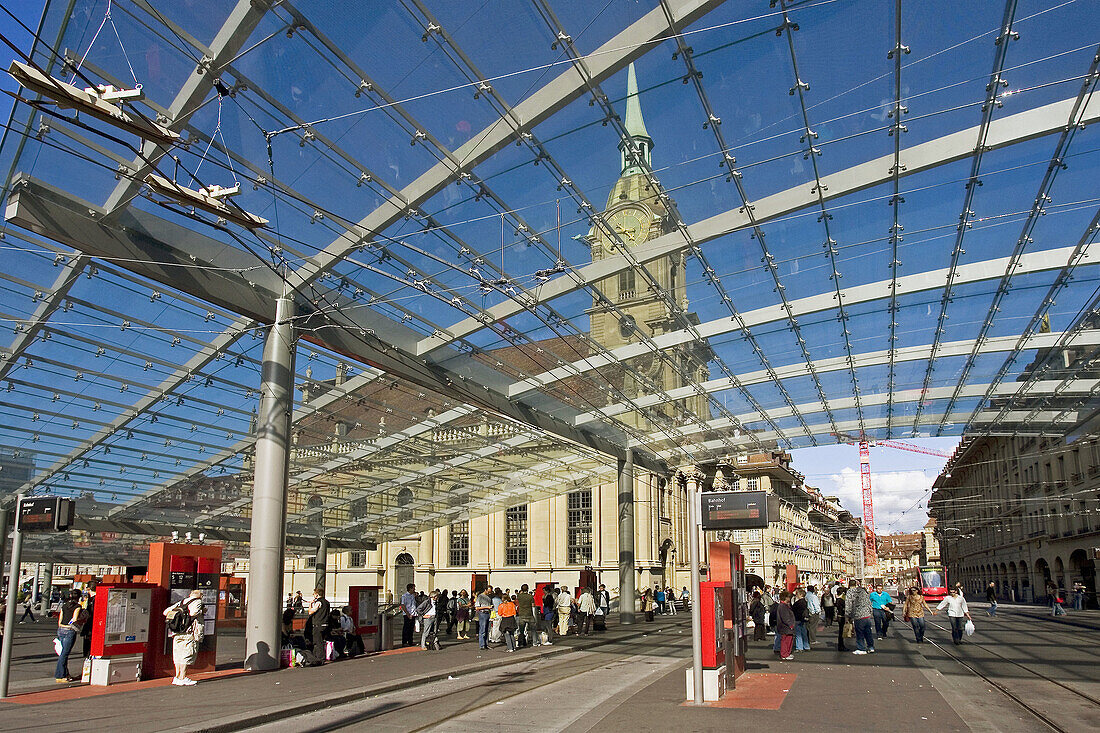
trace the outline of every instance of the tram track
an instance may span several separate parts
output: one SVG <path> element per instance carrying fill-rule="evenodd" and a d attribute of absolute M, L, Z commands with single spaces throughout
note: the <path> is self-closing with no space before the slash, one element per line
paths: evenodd
<path fill-rule="evenodd" d="M 1026 701 L 1006 685 L 981 670 L 977 660 L 965 658 L 955 653 L 948 647 L 926 636 L 926 641 L 948 657 L 999 691 L 1051 729 L 1060 733 L 1071 733 L 1071 729 L 1064 727 L 1054 720 L 1046 713 Z M 1100 709 L 1100 700 L 1038 671 L 1026 665 L 1009 658 L 995 651 L 985 644 L 969 641 L 967 645 L 981 649 L 1001 661 L 1009 663 L 1037 678 L 1061 688 L 1074 695 L 1095 705 Z M 935 623 L 929 623 L 929 625 L 949 634 L 951 630 Z"/>
<path fill-rule="evenodd" d="M 536 659 L 533 668 L 521 671 L 503 671 L 475 684 L 463 684 L 457 689 L 432 695 L 424 699 L 406 702 L 356 714 L 349 714 L 327 724 L 302 726 L 294 729 L 311 733 L 328 733 L 336 731 L 356 729 L 367 723 L 395 714 L 408 712 L 424 706 L 431 706 L 433 712 L 424 715 L 431 721 L 421 726 L 409 729 L 409 733 L 420 733 L 462 717 L 485 706 L 499 703 L 546 688 L 577 676 L 603 669 L 611 669 L 654 658 L 653 654 L 637 654 L 630 656 L 589 660 L 584 659 L 564 660 L 560 657 L 552 664 L 541 664 Z M 551 677 L 534 684 L 522 684 L 505 694 L 492 694 L 503 691 L 504 684 L 515 684 L 513 678 L 517 675 L 540 675 L 545 672 L 552 672 Z M 476 694 L 480 690 L 488 693 L 474 701 L 458 705 L 452 713 L 442 714 L 440 709 L 448 707 L 446 701 Z M 370 698 L 341 707 L 361 706 L 372 702 L 377 704 L 384 698 L 398 693 L 387 693 L 376 698 Z M 492 667 L 474 674 L 493 673 Z M 262 725 L 259 730 L 274 730 L 270 725 Z M 577 654 L 588 656 L 593 652 L 578 651 Z"/>

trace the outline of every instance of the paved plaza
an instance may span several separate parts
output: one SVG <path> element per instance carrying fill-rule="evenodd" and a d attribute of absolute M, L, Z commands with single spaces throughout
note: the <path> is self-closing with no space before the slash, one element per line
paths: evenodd
<path fill-rule="evenodd" d="M 606 634 L 509 654 L 498 648 L 481 653 L 474 644 L 449 644 L 441 652 L 403 651 L 309 668 L 202 680 L 194 689 L 173 688 L 158 681 L 77 697 L 85 688 L 19 696 L 0 705 L 0 729 L 68 730 L 73 719 L 117 729 L 179 731 L 317 731 L 369 729 L 381 731 L 513 731 L 535 726 L 544 731 L 631 731 L 643 720 L 654 730 L 722 731 L 741 726 L 778 731 L 798 730 L 811 722 L 817 730 L 849 730 L 855 718 L 861 730 L 1006 731 L 1082 730 L 1100 728 L 1100 667 L 1097 663 L 1100 613 L 1084 612 L 1056 620 L 1042 614 L 1042 608 L 1002 605 L 997 619 L 990 619 L 974 604 L 978 632 L 960 647 L 954 647 L 940 617 L 932 619 L 925 645 L 915 645 L 907 625 L 894 624 L 887 639 L 878 641 L 876 654 L 860 657 L 835 651 L 835 635 L 823 628 L 812 651 L 799 653 L 793 662 L 781 662 L 760 642 L 749 649 L 746 673 L 722 703 L 700 707 L 684 704 L 684 671 L 690 664 L 690 628 L 685 614 L 631 627 L 611 626 Z M 45 663 L 25 653 L 19 668 L 26 670 Z M 162 718 L 150 719 L 149 710 L 171 712 Z"/>

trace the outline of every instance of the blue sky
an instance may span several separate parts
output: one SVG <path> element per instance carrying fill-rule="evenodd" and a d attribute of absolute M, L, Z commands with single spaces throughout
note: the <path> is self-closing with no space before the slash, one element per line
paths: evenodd
<path fill-rule="evenodd" d="M 799 140 L 801 107 L 789 88 L 788 50 L 768 27 L 774 20 L 747 21 L 743 4 L 729 3 L 708 16 L 691 37 L 717 113 L 747 170 L 745 184 L 754 199 L 806 178 Z M 826 173 L 890 150 L 894 139 L 878 129 L 893 95 L 892 66 L 884 53 L 893 41 L 890 6 L 847 1 L 808 3 L 797 12 L 804 31 L 797 39 L 816 130 L 828 146 L 821 164 Z M 982 97 L 1001 6 L 975 3 L 947 17 L 954 4 L 904 5 L 905 42 L 914 48 L 904 70 L 905 96 L 913 108 L 907 146 L 977 122 L 974 100 Z M 429 154 L 379 115 L 358 114 L 363 102 L 342 88 L 326 63 L 297 40 L 290 42 L 269 16 L 256 36 L 273 33 L 274 43 L 239 60 L 247 74 L 278 94 L 304 119 L 329 121 L 318 127 L 402 186 L 431 162 Z M 433 54 L 408 14 L 378 12 L 362 23 L 344 22 L 339 5 L 318 3 L 309 12 L 357 58 L 394 58 L 394 63 L 370 71 L 444 142 L 454 148 L 495 118 L 495 112 L 472 96 L 452 66 Z M 730 190 L 715 181 L 712 134 L 684 112 L 698 107 L 694 89 L 680 82 L 681 69 L 661 50 L 637 60 L 647 125 L 655 141 L 654 163 L 664 186 L 674 191 L 685 221 L 696 222 L 730 207 Z M 1065 96 L 1078 84 L 1064 81 L 1088 66 L 1096 25 L 1083 22 L 1085 3 L 1027 0 L 1017 14 L 1023 40 L 1012 46 L 1011 84 L 1004 115 Z M 507 34 L 479 21 L 484 6 L 432 3 L 442 22 L 492 72 L 511 72 L 495 82 L 508 98 L 521 99 L 552 73 L 538 64 L 565 63 L 548 44 L 528 48 L 516 39 L 541 39 L 546 30 L 525 5 Z M 973 207 L 980 216 L 966 240 L 969 262 L 1002 253 L 1010 237 L 998 222 L 1018 223 L 1049 160 L 1052 140 L 1041 139 L 987 155 L 985 183 Z M 968 162 L 907 181 L 902 275 L 944 266 L 951 250 L 940 230 L 958 220 Z M 580 99 L 538 128 L 547 147 L 582 188 L 598 200 L 618 174 L 617 132 L 598 124 L 601 111 Z M 871 459 L 878 531 L 911 531 L 924 525 L 926 494 L 945 459 L 875 447 Z M 884 235 L 891 221 L 880 190 L 843 200 L 830 232 L 842 244 L 839 262 L 846 286 L 873 283 L 886 276 Z M 336 177 L 315 150 L 288 133 L 275 140 L 278 174 L 343 215 L 374 208 L 376 191 Z M 542 230 L 551 231 L 561 195 L 523 166 L 527 150 L 510 146 L 478 169 L 508 203 Z M 1095 131 L 1086 131 L 1053 199 L 1068 208 L 1042 217 L 1034 247 L 1058 247 L 1075 240 L 1091 207 L 1074 205 L 1099 171 Z M 823 282 L 819 218 L 799 215 L 767 226 L 770 245 L 780 254 L 782 275 L 791 292 L 818 293 Z M 760 285 L 760 245 L 743 230 L 707 247 L 724 287 L 742 310 L 773 304 L 779 291 Z M 793 450 L 794 465 L 814 485 L 860 515 L 858 449 L 843 445 Z M 485 202 L 452 185 L 424 207 L 471 243 L 503 240 L 501 219 L 486 214 Z M 598 12 L 582 4 L 556 3 L 584 52 L 656 2 L 610 2 Z M 894 376 L 882 364 L 860 369 L 859 380 L 869 395 L 894 382 L 903 390 L 951 385 L 965 359 L 939 359 L 932 375 L 921 360 L 899 362 Z M 186 59 L 142 53 L 154 44 L 122 19 L 119 24 L 150 96 L 164 102 L 190 68 Z M 978 335 L 993 288 L 972 282 L 959 290 L 942 338 L 961 341 Z M 901 300 L 897 347 L 929 344 L 940 297 L 919 293 Z M 337 269 L 410 306 L 427 321 L 453 323 L 459 314 L 394 284 L 394 277 L 365 274 L 350 266 Z M 1018 334 L 1034 311 L 1044 281 L 1021 279 L 989 335 Z M 885 347 L 887 314 L 880 301 L 850 308 L 853 350 L 864 351 Z M 227 102 L 224 132 L 229 145 L 254 161 L 264 158 L 260 133 Z M 800 322 L 815 360 L 843 353 L 833 313 Z M 191 0 L 174 8 L 200 37 L 213 33 L 227 5 Z M 444 260 L 455 259 L 451 241 L 435 241 L 408 219 L 388 232 Z M 291 212 L 280 221 L 280 231 L 311 246 L 326 242 L 325 223 Z M 785 322 L 755 333 L 778 365 L 797 359 Z M 549 252 L 526 247 L 517 233 L 507 268 L 527 275 L 548 264 Z M 115 185 L 112 170 L 83 174 L 69 158 L 64 172 L 77 194 Z M 722 334 L 710 344 L 734 370 L 756 359 L 735 334 Z M 728 315 L 716 291 L 693 286 L 691 306 L 706 323 Z M 586 247 L 572 238 L 588 226 L 568 210 L 563 227 L 564 252 L 572 263 L 587 261 Z M 91 58 L 122 73 L 129 60 L 106 30 Z M 554 303 L 583 330 L 590 295 L 579 291 Z M 821 388 L 807 375 L 784 384 L 794 404 L 815 403 Z M 1062 328 L 1075 317 L 1082 296 L 1069 292 L 1052 312 L 1054 328 Z M 39 22 L 41 0 L 18 0 L 4 4 L 32 28 Z M 997 352 L 976 359 L 970 381 L 990 379 L 1005 357 Z M 770 383 L 752 386 L 752 398 L 770 410 L 787 402 Z M 246 186 L 241 201 L 252 211 L 271 217 L 265 192 Z M 849 374 L 833 371 L 820 375 L 826 393 L 845 396 Z M 222 131 L 220 106 L 210 105 L 196 116 L 197 126 Z M 717 396 L 732 414 L 755 410 L 733 389 Z M 440 280 L 474 292 L 464 269 L 436 272 Z M 27 32 L 0 16 L 0 32 L 29 49 Z M 505 345 L 486 329 L 471 340 L 486 349 Z M 911 440 L 949 453 L 957 438 Z M 409 248 L 402 254 L 427 274 L 434 266 Z M 880 418 L 889 408 L 880 402 L 864 406 L 865 418 Z M 690 260 L 687 281 L 702 284 L 701 263 Z M 51 152 L 45 149 L 34 173 L 48 177 Z M 99 17 L 78 22 L 83 37 L 95 31 Z M 605 88 L 622 92 L 625 70 Z M 866 33 L 834 33 L 858 23 Z M 961 400 L 956 411 L 975 410 L 978 404 Z M 854 419 L 854 410 L 838 410 L 837 420 Z M 915 404 L 908 400 L 896 408 L 910 416 Z M 1 89 L 14 90 L 13 80 L 2 74 Z M 925 402 L 930 411 L 944 405 L 943 399 Z M 1092 290 L 1088 277 L 1071 286 Z M 180 319 L 172 327 L 202 329 Z M 782 426 L 797 433 L 793 417 Z M 520 316 L 510 325 L 527 329 Z"/>
<path fill-rule="evenodd" d="M 927 522 L 926 503 L 929 489 L 947 459 L 888 447 L 876 446 L 870 452 L 873 499 L 876 529 L 880 534 L 917 531 Z M 862 496 L 860 480 L 858 447 L 854 445 L 832 445 L 792 450 L 794 468 L 805 475 L 808 484 L 822 490 L 825 495 L 839 496 L 843 506 L 857 516 L 862 516 Z M 909 439 L 902 442 L 950 454 L 959 441 L 957 437 Z"/>

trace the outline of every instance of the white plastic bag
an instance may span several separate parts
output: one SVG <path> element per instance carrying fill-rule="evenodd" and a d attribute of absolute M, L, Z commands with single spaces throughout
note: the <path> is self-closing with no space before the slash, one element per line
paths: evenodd
<path fill-rule="evenodd" d="M 53 644 L 55 655 L 60 656 L 62 649 L 62 643 L 60 639 L 55 637 L 53 640 Z"/>
<path fill-rule="evenodd" d="M 414 622 L 414 630 L 416 633 L 420 633 L 421 629 L 421 623 L 419 618 L 417 618 Z"/>
<path fill-rule="evenodd" d="M 972 636 L 975 632 L 975 626 L 972 620 L 968 619 L 964 627 L 964 630 L 967 636 Z"/>

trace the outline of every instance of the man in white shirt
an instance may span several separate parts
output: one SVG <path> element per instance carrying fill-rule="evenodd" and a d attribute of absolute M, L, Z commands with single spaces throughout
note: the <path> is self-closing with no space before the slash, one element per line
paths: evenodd
<path fill-rule="evenodd" d="M 429 649 L 429 641 L 434 633 L 437 619 L 436 612 L 436 605 L 439 594 L 439 590 L 433 590 L 429 595 L 418 607 L 416 611 L 421 623 L 421 648 L 425 650 Z M 432 641 L 434 646 L 434 638 Z"/>
<path fill-rule="evenodd" d="M 575 602 L 572 596 L 566 587 L 562 586 L 556 600 L 555 606 L 558 614 L 558 633 L 563 636 L 568 633 L 571 610 Z"/>
<path fill-rule="evenodd" d="M 946 608 L 951 623 L 952 639 L 955 645 L 961 645 L 964 631 L 965 621 L 972 619 L 965 599 L 957 588 L 951 588 L 948 596 L 943 599 L 937 606 L 937 610 L 942 610 Z"/>

